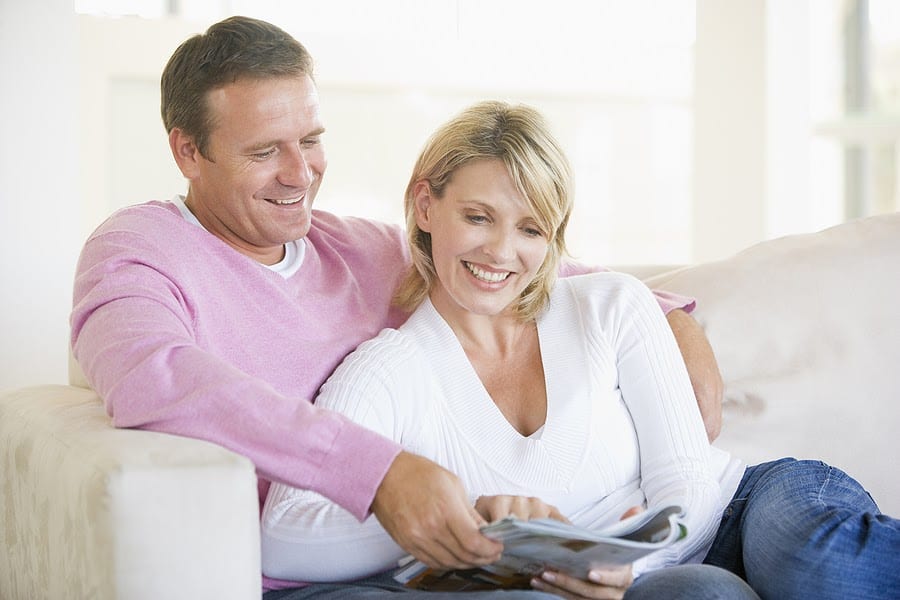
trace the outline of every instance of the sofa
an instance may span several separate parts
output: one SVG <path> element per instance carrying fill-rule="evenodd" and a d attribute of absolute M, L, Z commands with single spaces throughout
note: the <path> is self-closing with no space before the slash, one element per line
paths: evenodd
<path fill-rule="evenodd" d="M 258 511 L 254 467 L 247 459 L 211 443 L 159 433 L 112 428 L 101 402 L 72 365 L 71 386 L 41 385 L 0 394 L 0 547 L 0 599 L 77 598 L 99 599 L 259 598 L 260 592 Z M 887 513 L 900 515 L 900 441 L 900 365 L 900 213 L 856 220 L 812 234 L 795 235 L 763 242 L 724 260 L 665 270 L 640 270 L 649 286 L 697 296 L 696 318 L 705 329 L 718 358 L 725 385 L 724 428 L 716 444 L 754 462 L 789 455 L 823 459 L 857 476 Z"/>

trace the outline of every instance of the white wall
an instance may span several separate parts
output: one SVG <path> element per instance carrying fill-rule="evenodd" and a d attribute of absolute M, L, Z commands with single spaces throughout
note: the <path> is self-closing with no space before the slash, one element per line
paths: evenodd
<path fill-rule="evenodd" d="M 813 50 L 812 34 L 824 27 L 811 28 L 814 7 L 810 3 L 791 0 L 697 0 L 698 25 L 695 51 L 694 128 L 694 173 L 692 258 L 697 261 L 723 258 L 751 244 L 787 234 L 811 231 L 838 223 L 843 219 L 840 164 L 835 162 L 840 148 L 823 148 L 823 142 L 814 137 L 817 102 L 821 103 L 821 84 L 813 78 L 841 68 L 834 55 L 823 57 L 818 47 Z M 826 14 L 834 14 L 834 3 L 816 0 Z M 838 42 L 830 37 L 819 45 Z"/>
<path fill-rule="evenodd" d="M 2 278 L 0 301 L 0 389 L 42 382 L 63 384 L 66 380 L 68 320 L 74 266 L 80 244 L 78 223 L 80 211 L 77 175 L 77 106 L 75 21 L 70 0 L 0 0 L 0 72 L 3 81 L 0 96 L 0 207 L 0 274 Z"/>
<path fill-rule="evenodd" d="M 348 14 L 345 2 L 288 4 L 253 0 L 247 8 L 284 26 L 306 44 L 317 60 L 331 166 L 318 201 L 323 208 L 399 222 L 400 198 L 411 163 L 427 133 L 457 109 L 478 98 L 497 97 L 533 103 L 546 113 L 575 165 L 577 198 L 569 236 L 577 256 L 595 263 L 679 262 L 720 258 L 767 237 L 823 227 L 840 220 L 838 203 L 821 201 L 834 188 L 820 172 L 810 178 L 807 28 L 813 0 L 696 0 L 697 27 L 665 28 L 690 12 L 690 3 L 586 3 L 564 0 L 548 15 L 541 0 L 484 3 L 479 0 L 435 0 L 427 4 L 393 0 L 360 4 L 368 9 Z M 3 268 L 0 388 L 43 382 L 65 382 L 72 272 L 83 238 L 116 207 L 182 192 L 186 188 L 170 157 L 158 113 L 158 74 L 179 42 L 223 15 L 202 22 L 117 20 L 111 23 L 75 17 L 69 0 L 0 0 L 0 113 L 4 134 L 0 140 L 0 200 L 3 231 L 0 253 Z M 697 38 L 692 66 L 685 39 L 664 39 L 670 28 Z M 567 31 L 566 43 L 543 44 L 540 35 L 549 30 Z M 273 13 L 293 6 L 296 16 L 283 21 Z"/>
<path fill-rule="evenodd" d="M 377 3 L 349 0 L 333 3 L 252 3 L 237 10 L 274 21 L 302 40 L 316 59 L 330 167 L 317 206 L 336 212 L 401 222 L 401 198 L 411 166 L 426 136 L 453 113 L 479 98 L 500 98 L 532 104 L 543 110 L 574 164 L 576 181 L 576 211 L 568 235 L 573 254 L 586 262 L 682 262 L 689 259 L 691 112 L 691 39 L 694 19 L 690 0 L 668 3 L 668 12 L 621 8 L 616 2 L 584 3 L 566 0 L 549 16 L 540 0 L 504 0 L 487 4 L 472 0 L 437 0 L 426 3 L 384 0 Z M 162 135 L 157 112 L 159 71 L 178 42 L 224 15 L 215 13 L 204 21 L 80 19 L 83 109 L 82 172 L 86 231 L 117 207 L 184 190 Z M 549 31 L 566 31 L 565 40 L 534 43 Z M 645 8 L 654 1 L 640 0 Z"/>

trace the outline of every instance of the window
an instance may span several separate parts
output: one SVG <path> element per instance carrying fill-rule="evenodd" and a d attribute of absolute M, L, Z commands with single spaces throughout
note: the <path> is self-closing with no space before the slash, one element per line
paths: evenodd
<path fill-rule="evenodd" d="M 156 115 L 158 75 L 178 42 L 229 14 L 246 14 L 275 22 L 299 38 L 315 56 L 330 163 L 317 205 L 335 212 L 400 222 L 402 195 L 411 166 L 427 134 L 456 111 L 479 99 L 493 98 L 530 103 L 545 112 L 572 161 L 576 178 L 576 206 L 569 232 L 570 247 L 578 259 L 605 264 L 678 263 L 719 258 L 765 238 L 823 228 L 855 216 L 898 209 L 898 141 L 900 131 L 900 6 L 893 0 L 823 0 L 758 2 L 745 0 L 597 1 L 559 0 L 550 7 L 544 0 L 332 0 L 328 2 L 257 0 L 77 0 L 78 12 L 141 16 L 116 19 L 82 16 L 84 134 L 82 195 L 90 204 L 90 228 L 117 206 L 184 191 Z M 866 103 L 851 106 L 844 90 L 865 90 Z"/>

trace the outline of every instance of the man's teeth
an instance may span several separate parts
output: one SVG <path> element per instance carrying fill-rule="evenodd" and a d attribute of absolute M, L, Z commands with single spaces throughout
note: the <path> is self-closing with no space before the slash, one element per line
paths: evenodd
<path fill-rule="evenodd" d="M 480 280 L 491 283 L 496 283 L 505 280 L 510 274 L 510 272 L 500 272 L 496 273 L 484 271 L 470 263 L 464 262 L 466 267 L 474 276 Z"/>
<path fill-rule="evenodd" d="M 301 201 L 302 197 L 281 200 L 277 199 L 272 199 L 271 202 L 280 205 L 289 205 L 294 204 Z"/>

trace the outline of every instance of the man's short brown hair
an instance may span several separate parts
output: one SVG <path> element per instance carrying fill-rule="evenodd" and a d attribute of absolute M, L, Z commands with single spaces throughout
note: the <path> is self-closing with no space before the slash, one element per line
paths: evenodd
<path fill-rule="evenodd" d="M 161 114 L 167 133 L 178 128 L 193 138 L 201 154 L 208 159 L 207 149 L 210 134 L 215 124 L 208 108 L 207 99 L 209 92 L 243 78 L 265 79 L 270 77 L 313 76 L 313 59 L 303 45 L 283 30 L 267 22 L 242 16 L 234 16 L 214 24 L 204 33 L 189 38 L 178 47 L 166 65 L 161 78 Z"/>

